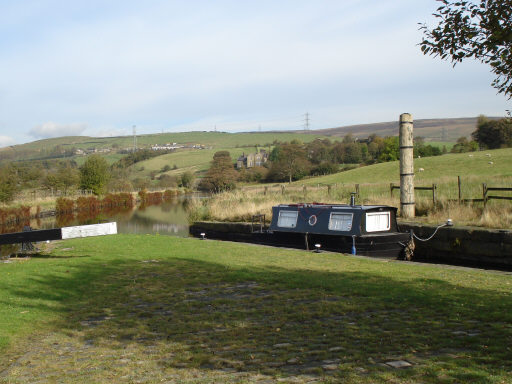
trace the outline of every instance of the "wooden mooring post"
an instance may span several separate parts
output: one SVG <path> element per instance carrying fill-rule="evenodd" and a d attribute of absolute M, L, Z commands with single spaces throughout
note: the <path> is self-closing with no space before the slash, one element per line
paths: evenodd
<path fill-rule="evenodd" d="M 458 204 L 460 205 L 462 200 L 461 191 L 461 178 L 462 177 L 458 176 Z"/>
<path fill-rule="evenodd" d="M 400 210 L 402 218 L 415 218 L 414 182 L 413 142 L 413 122 L 412 115 L 408 113 L 400 115 L 399 131 L 400 165 Z"/>

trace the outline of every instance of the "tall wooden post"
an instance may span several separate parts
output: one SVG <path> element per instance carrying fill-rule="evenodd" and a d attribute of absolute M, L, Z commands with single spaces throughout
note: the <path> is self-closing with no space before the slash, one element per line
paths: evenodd
<path fill-rule="evenodd" d="M 461 204 L 461 178 L 462 177 L 458 176 L 458 203 Z"/>
<path fill-rule="evenodd" d="M 400 152 L 400 210 L 402 218 L 411 218 L 415 217 L 414 179 L 413 145 L 413 123 L 412 114 L 405 113 L 400 116 L 399 138 Z"/>

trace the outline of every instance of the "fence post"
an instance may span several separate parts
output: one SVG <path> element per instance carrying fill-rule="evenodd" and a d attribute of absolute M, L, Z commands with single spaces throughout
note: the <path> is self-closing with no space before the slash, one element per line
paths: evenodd
<path fill-rule="evenodd" d="M 484 207 L 486 206 L 487 200 L 487 187 L 486 183 L 484 183 L 482 184 L 483 188 L 483 197 Z"/>
<path fill-rule="evenodd" d="M 393 189 L 394 183 L 390 183 L 390 197 L 393 198 Z"/>
<path fill-rule="evenodd" d="M 269 186 L 265 186 L 264 189 L 264 195 L 266 196 L 267 195 L 268 187 Z"/>
<path fill-rule="evenodd" d="M 462 177 L 458 176 L 458 202 L 460 206 L 461 203 L 461 178 Z"/>
<path fill-rule="evenodd" d="M 360 193 L 359 195 L 360 190 L 359 188 L 359 184 L 355 184 L 356 195 L 359 199 L 360 197 Z"/>
<path fill-rule="evenodd" d="M 307 193 L 307 189 L 306 185 L 303 185 L 303 191 L 305 200 L 306 199 Z"/>
<path fill-rule="evenodd" d="M 283 196 L 285 193 L 285 186 L 283 185 L 281 185 L 281 190 Z"/>
<path fill-rule="evenodd" d="M 328 188 L 328 195 L 330 198 L 331 194 L 331 186 L 329 183 Z"/>
<path fill-rule="evenodd" d="M 436 192 L 437 186 L 436 184 L 432 184 L 432 188 L 433 202 L 434 208 L 436 205 Z"/>

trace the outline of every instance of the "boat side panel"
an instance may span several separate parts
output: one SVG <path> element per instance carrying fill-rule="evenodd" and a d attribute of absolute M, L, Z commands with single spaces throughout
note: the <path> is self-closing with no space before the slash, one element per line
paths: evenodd
<path fill-rule="evenodd" d="M 306 233 L 330 235 L 349 236 L 357 236 L 361 235 L 361 222 L 364 215 L 365 211 L 357 207 L 344 207 L 339 209 L 328 207 L 299 207 L 291 205 L 287 207 L 281 206 L 273 207 L 272 221 L 270 226 L 270 230 L 276 232 Z M 353 214 L 351 231 L 337 231 L 329 229 L 329 222 L 331 213 L 348 213 Z M 292 228 L 279 227 L 277 224 L 280 211 L 298 211 L 296 227 Z"/>

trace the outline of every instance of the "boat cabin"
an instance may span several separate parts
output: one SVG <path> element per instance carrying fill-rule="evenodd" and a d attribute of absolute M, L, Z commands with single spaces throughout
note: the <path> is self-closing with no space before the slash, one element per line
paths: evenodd
<path fill-rule="evenodd" d="M 284 204 L 273 207 L 273 215 L 270 230 L 274 232 L 288 232 L 330 235 L 360 236 L 363 235 L 387 232 L 397 232 L 396 213 L 398 208 L 387 206 L 335 205 L 313 203 L 311 204 Z"/>
<path fill-rule="evenodd" d="M 375 256 L 399 257 L 409 238 L 409 234 L 399 232 L 396 219 L 397 208 L 383 205 L 353 205 L 313 203 L 309 204 L 283 204 L 273 207 L 273 215 L 269 230 L 280 244 L 305 244 L 306 249 L 312 248 L 315 243 L 321 244 L 322 248 L 342 252 Z"/>

